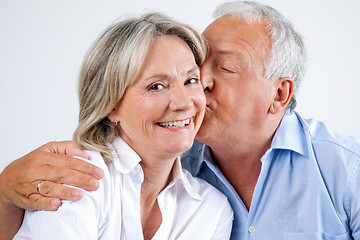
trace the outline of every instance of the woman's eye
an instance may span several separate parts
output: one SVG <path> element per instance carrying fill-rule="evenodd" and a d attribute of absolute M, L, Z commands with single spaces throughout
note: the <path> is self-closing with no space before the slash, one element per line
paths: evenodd
<path fill-rule="evenodd" d="M 151 91 L 156 91 L 160 90 L 164 88 L 164 85 L 157 83 L 155 84 L 153 84 L 148 87 L 148 90 Z"/>
<path fill-rule="evenodd" d="M 191 78 L 187 80 L 185 84 L 197 84 L 200 80 L 197 78 Z"/>

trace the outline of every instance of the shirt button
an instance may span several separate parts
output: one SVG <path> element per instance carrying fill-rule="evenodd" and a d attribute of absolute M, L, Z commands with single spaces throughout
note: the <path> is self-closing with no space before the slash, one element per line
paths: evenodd
<path fill-rule="evenodd" d="M 248 233 L 252 233 L 251 234 L 255 232 L 255 230 L 256 230 L 254 226 L 250 226 L 248 230 L 250 232 Z"/>

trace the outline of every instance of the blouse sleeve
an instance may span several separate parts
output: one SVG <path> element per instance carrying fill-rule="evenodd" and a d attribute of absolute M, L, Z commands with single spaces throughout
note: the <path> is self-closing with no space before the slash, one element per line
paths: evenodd
<path fill-rule="evenodd" d="M 234 216 L 234 214 L 230 204 L 227 200 L 227 199 L 222 202 L 224 203 L 222 206 L 219 210 L 221 211 L 220 220 L 219 218 L 218 224 L 212 237 L 210 238 L 213 240 L 217 240 L 230 239 L 232 228 Z"/>

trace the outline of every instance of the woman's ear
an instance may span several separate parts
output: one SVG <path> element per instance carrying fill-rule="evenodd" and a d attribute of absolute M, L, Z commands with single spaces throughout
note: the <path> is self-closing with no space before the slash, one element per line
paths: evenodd
<path fill-rule="evenodd" d="M 275 114 L 281 111 L 286 108 L 294 92 L 294 83 L 292 78 L 290 77 L 285 77 L 277 80 L 274 84 L 275 84 L 275 88 L 274 97 L 272 102 L 269 108 L 269 113 Z"/>
<path fill-rule="evenodd" d="M 111 112 L 107 115 L 108 118 L 112 123 L 117 124 L 119 121 L 120 123 L 120 118 L 117 112 L 116 108 L 117 107 L 113 108 Z"/>

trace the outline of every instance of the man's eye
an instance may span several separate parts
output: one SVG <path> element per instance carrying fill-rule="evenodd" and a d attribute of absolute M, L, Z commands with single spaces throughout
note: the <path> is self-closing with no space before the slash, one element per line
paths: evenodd
<path fill-rule="evenodd" d="M 235 73 L 235 71 L 228 69 L 230 68 L 221 67 L 222 70 L 228 73 Z"/>
<path fill-rule="evenodd" d="M 199 83 L 200 80 L 197 78 L 191 78 L 187 80 L 185 84 L 195 84 Z"/>
<path fill-rule="evenodd" d="M 164 85 L 157 83 L 155 84 L 153 84 L 148 87 L 148 90 L 151 91 L 156 91 L 160 90 L 164 88 Z"/>

